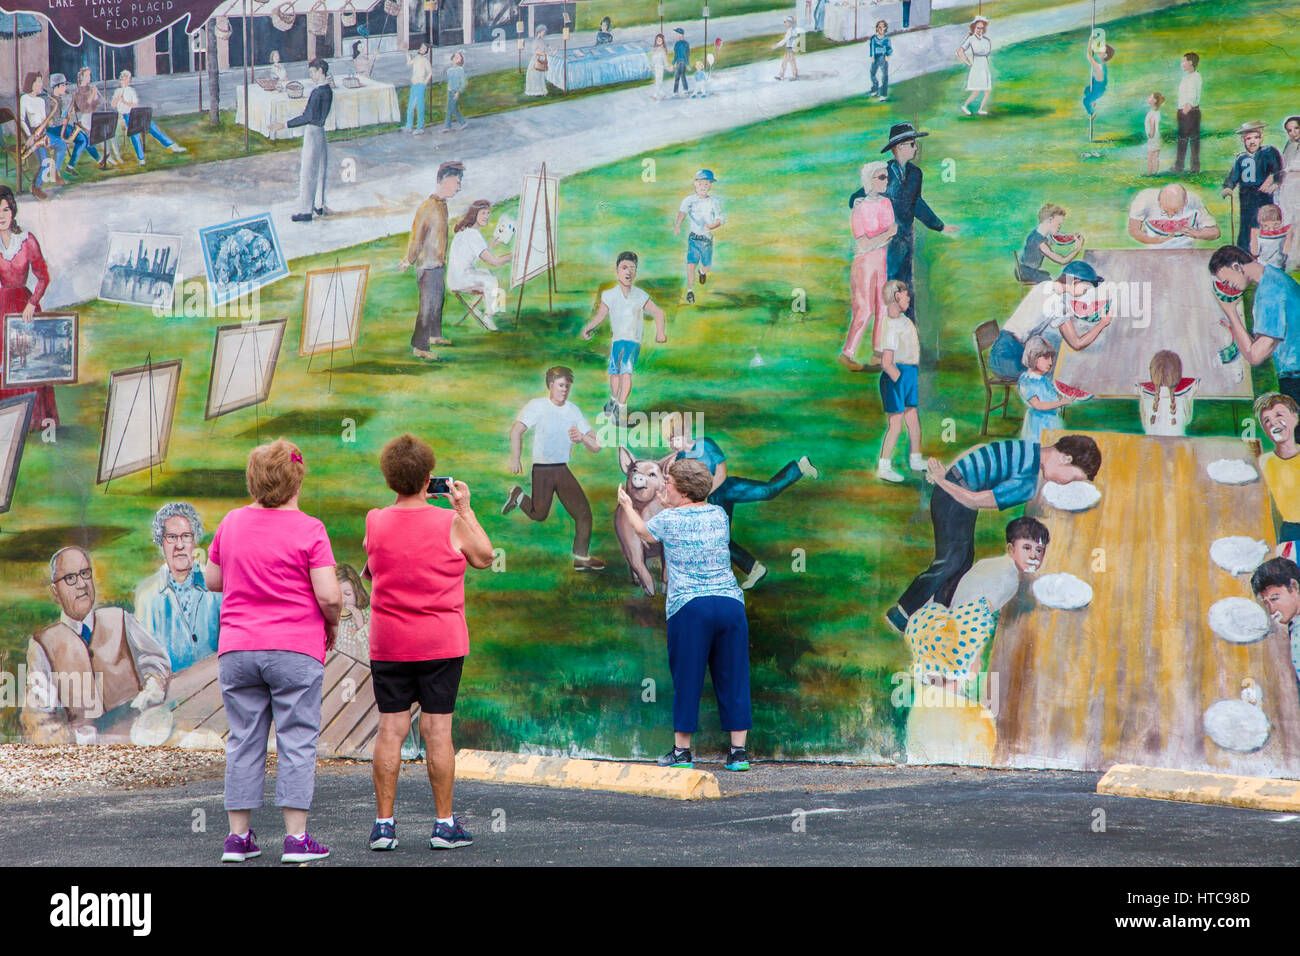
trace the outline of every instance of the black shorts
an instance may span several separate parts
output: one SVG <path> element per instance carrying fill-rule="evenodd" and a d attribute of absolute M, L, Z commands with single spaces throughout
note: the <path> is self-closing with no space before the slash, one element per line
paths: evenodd
<path fill-rule="evenodd" d="M 409 711 L 412 704 L 418 702 L 424 714 L 453 714 L 463 667 L 464 657 L 416 661 L 371 661 L 372 678 L 376 702 L 380 713 L 399 713 Z"/>

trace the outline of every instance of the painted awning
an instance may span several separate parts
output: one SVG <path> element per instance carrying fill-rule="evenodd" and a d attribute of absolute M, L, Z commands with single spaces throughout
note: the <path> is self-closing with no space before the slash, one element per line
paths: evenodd
<path fill-rule="evenodd" d="M 318 6 L 318 0 L 223 0 L 214 12 L 214 16 L 242 17 L 247 9 L 251 16 L 270 16 L 285 3 L 290 3 L 296 15 L 304 15 L 314 8 L 332 14 L 342 12 L 348 5 L 350 0 L 324 0 L 324 6 Z M 357 14 L 364 14 L 378 6 L 381 0 L 351 0 L 351 7 Z"/>
<path fill-rule="evenodd" d="M 0 38 L 13 39 L 15 32 L 15 19 L 17 23 L 18 37 L 32 36 L 40 33 L 42 29 L 41 21 L 34 15 L 29 13 L 7 14 L 0 14 Z"/>

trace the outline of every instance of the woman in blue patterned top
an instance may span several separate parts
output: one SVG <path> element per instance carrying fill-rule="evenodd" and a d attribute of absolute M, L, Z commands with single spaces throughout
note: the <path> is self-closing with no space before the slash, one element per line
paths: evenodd
<path fill-rule="evenodd" d="M 707 503 L 714 476 L 699 460 L 679 459 L 669 465 L 660 499 L 665 508 L 644 522 L 622 485 L 618 490 L 618 503 L 638 537 L 647 544 L 662 543 L 668 576 L 666 606 L 669 664 L 673 680 L 674 747 L 657 762 L 666 767 L 692 767 L 691 737 L 698 730 L 699 706 L 706 666 L 710 673 L 718 703 L 722 729 L 730 733 L 730 750 L 725 765 L 727 770 L 748 770 L 747 733 L 752 724 L 749 687 L 748 632 L 743 595 L 731 570 L 728 517 L 721 507 Z"/>

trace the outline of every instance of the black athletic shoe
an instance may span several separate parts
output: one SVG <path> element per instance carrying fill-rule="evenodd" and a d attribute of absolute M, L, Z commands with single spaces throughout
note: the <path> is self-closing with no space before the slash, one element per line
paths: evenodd
<path fill-rule="evenodd" d="M 293 222 L 311 222 L 314 216 L 310 213 L 302 213 L 300 214 L 293 214 L 291 218 Z"/>
<path fill-rule="evenodd" d="M 695 304 L 695 296 L 693 291 L 688 291 L 686 294 L 686 302 L 689 304 Z"/>
<path fill-rule="evenodd" d="M 889 624 L 900 634 L 904 634 L 908 623 L 908 618 L 899 606 L 896 605 L 888 610 L 885 616 Z"/>
<path fill-rule="evenodd" d="M 707 273 L 701 270 L 697 270 L 697 276 L 698 280 L 701 285 L 706 284 L 707 278 Z"/>
<path fill-rule="evenodd" d="M 689 748 L 685 749 L 674 747 L 666 754 L 658 759 L 657 764 L 662 767 L 677 768 L 693 768 L 693 761 L 691 752 Z"/>
<path fill-rule="evenodd" d="M 751 768 L 747 751 L 743 746 L 738 748 L 731 748 L 729 755 L 723 767 L 729 771 L 747 771 Z"/>

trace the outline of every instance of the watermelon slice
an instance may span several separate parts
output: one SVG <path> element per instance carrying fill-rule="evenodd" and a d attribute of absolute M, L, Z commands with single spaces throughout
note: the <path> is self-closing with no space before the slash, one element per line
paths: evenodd
<path fill-rule="evenodd" d="M 1061 396 L 1074 399 L 1075 403 L 1084 402 L 1094 397 L 1092 393 L 1058 381 L 1054 383 L 1056 389 Z"/>
<path fill-rule="evenodd" d="M 1182 377 L 1174 390 L 1174 397 L 1183 397 L 1199 379 L 1192 377 Z M 1151 396 L 1157 396 L 1158 390 L 1152 381 L 1139 383 L 1139 386 L 1144 393 Z"/>
<path fill-rule="evenodd" d="M 1050 238 L 1055 243 L 1059 245 L 1069 245 L 1075 243 L 1078 237 L 1072 234 L 1053 234 Z"/>
<path fill-rule="evenodd" d="M 1159 236 L 1172 236 L 1175 232 L 1183 231 L 1195 225 L 1195 215 L 1176 218 L 1163 218 L 1159 219 L 1149 218 L 1144 223 L 1150 231 Z"/>
<path fill-rule="evenodd" d="M 1270 227 L 1260 226 L 1260 234 L 1262 238 L 1274 238 L 1285 237 L 1291 226 L 1284 224 L 1280 224 Z"/>
<path fill-rule="evenodd" d="M 1234 302 L 1240 299 L 1244 293 L 1244 290 L 1239 290 L 1227 283 L 1215 279 L 1213 282 L 1214 293 L 1219 300 L 1226 302 Z"/>
<path fill-rule="evenodd" d="M 1094 321 L 1105 308 L 1108 300 L 1101 296 L 1090 295 L 1083 299 L 1067 298 L 1067 302 L 1073 315 L 1077 318 Z"/>

